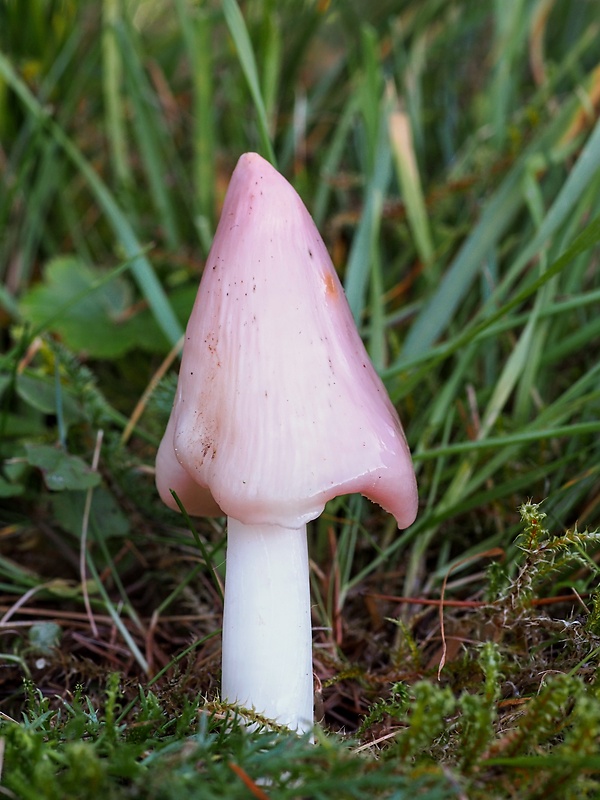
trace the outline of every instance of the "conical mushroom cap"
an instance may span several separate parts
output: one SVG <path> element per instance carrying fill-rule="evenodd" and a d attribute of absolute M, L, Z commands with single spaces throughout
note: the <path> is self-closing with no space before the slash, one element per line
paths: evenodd
<path fill-rule="evenodd" d="M 170 422 L 157 458 L 157 481 L 162 498 L 171 505 L 170 487 L 189 500 L 184 504 L 190 513 L 206 513 L 213 499 L 224 514 L 249 524 L 274 524 L 294 528 L 320 515 L 327 500 L 344 493 L 360 492 L 394 515 L 401 528 L 413 523 L 417 508 L 416 484 L 410 454 L 398 416 L 370 361 L 355 326 L 345 295 L 325 246 L 307 210 L 291 185 L 259 154 L 243 154 L 234 171 L 186 333 L 176 397 Z"/>

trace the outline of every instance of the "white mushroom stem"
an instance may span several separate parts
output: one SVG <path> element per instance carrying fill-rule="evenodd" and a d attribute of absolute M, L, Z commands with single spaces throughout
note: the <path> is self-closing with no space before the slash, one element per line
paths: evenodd
<path fill-rule="evenodd" d="M 300 733 L 313 729 L 313 702 L 312 649 L 308 556 L 306 526 L 294 529 L 271 525 L 248 525 L 228 517 L 228 532 L 223 630 L 222 679 L 222 699 L 253 710 Z"/>

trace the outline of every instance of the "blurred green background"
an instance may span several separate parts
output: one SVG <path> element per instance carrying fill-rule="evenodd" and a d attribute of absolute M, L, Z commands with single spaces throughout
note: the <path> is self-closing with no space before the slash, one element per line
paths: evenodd
<path fill-rule="evenodd" d="M 218 632 L 221 610 L 212 575 L 223 576 L 224 529 L 220 521 L 197 521 L 194 531 L 157 501 L 152 464 L 174 392 L 178 348 L 233 168 L 240 154 L 253 149 L 270 159 L 298 190 L 326 240 L 362 336 L 404 422 L 421 490 L 417 522 L 405 533 L 360 497 L 336 499 L 311 531 L 316 671 L 323 684 L 326 719 L 333 728 L 354 730 L 389 682 L 427 675 L 440 663 L 438 611 L 392 598 L 438 598 L 445 578 L 457 602 L 505 601 L 524 574 L 522 503 L 543 503 L 548 540 L 569 552 L 559 567 L 536 573 L 536 598 L 575 597 L 555 613 L 589 627 L 583 641 L 568 637 L 558 653 L 553 635 L 519 628 L 526 615 L 522 607 L 513 621 L 521 639 L 492 624 L 493 634 L 466 611 L 446 611 L 460 644 L 447 656 L 446 679 L 459 692 L 461 666 L 474 657 L 471 643 L 492 639 L 504 650 L 503 670 L 523 694 L 536 691 L 526 668 L 576 670 L 585 646 L 594 653 L 597 598 L 596 528 L 600 518 L 600 281 L 598 263 L 600 232 L 600 3 L 596 0 L 341 0 L 221 0 L 0 0 L 0 588 L 6 625 L 0 634 L 10 667 L 3 708 L 11 715 L 26 701 L 20 680 L 31 668 L 29 625 L 46 614 L 61 622 L 63 647 L 72 661 L 72 679 L 60 657 L 36 682 L 49 697 L 79 682 L 90 691 L 109 668 L 146 681 L 190 642 Z M 218 674 L 218 636 L 197 650 L 195 689 L 214 696 Z"/>

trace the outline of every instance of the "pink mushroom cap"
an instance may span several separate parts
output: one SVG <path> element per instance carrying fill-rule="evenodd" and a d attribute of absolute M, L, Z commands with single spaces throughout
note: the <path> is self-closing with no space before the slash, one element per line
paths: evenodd
<path fill-rule="evenodd" d="M 417 512 L 417 489 L 410 454 L 398 415 L 371 363 L 355 325 L 340 282 L 320 234 L 296 191 L 268 162 L 254 152 L 242 155 L 232 176 L 218 226 L 186 331 L 177 391 L 171 417 L 157 455 L 156 476 L 158 491 L 166 504 L 176 509 L 170 490 L 175 490 L 190 515 L 224 514 L 247 524 L 271 524 L 295 528 L 320 515 L 327 501 L 340 494 L 359 492 L 393 514 L 400 528 L 412 524 Z"/>

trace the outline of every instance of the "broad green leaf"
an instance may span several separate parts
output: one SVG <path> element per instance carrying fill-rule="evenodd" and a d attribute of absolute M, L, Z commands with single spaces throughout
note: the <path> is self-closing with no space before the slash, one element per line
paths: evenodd
<path fill-rule="evenodd" d="M 45 414 L 57 415 L 58 411 L 57 406 L 57 392 L 53 378 L 27 374 L 21 374 L 16 377 L 16 394 L 32 408 Z M 81 419 L 83 415 L 79 405 L 72 395 L 71 390 L 67 387 L 61 387 L 60 400 L 62 418 L 67 425 L 74 423 Z M 17 430 L 22 430 L 21 426 L 17 426 Z M 28 427 L 31 428 L 31 422 Z"/>
<path fill-rule="evenodd" d="M 103 283 L 104 273 L 85 264 L 77 258 L 67 256 L 50 261 L 44 272 L 44 281 L 28 291 L 21 302 L 21 313 L 33 326 L 44 326 L 47 320 L 52 330 L 60 334 L 67 345 L 75 351 L 81 351 L 92 357 L 107 358 L 118 358 L 136 346 L 148 349 L 167 345 L 156 325 L 147 313 L 137 312 L 133 305 L 133 294 L 129 283 L 123 277 L 115 277 Z M 53 311 L 62 307 L 64 312 L 57 316 Z"/>
<path fill-rule="evenodd" d="M 36 437 L 43 436 L 47 430 L 47 427 L 44 419 L 32 415 L 26 418 L 23 414 L 11 413 L 3 412 L 0 418 L 0 441 L 4 443 L 9 440 L 13 440 L 25 437 Z"/>
<path fill-rule="evenodd" d="M 61 635 L 62 631 L 60 625 L 51 621 L 35 622 L 31 627 L 28 634 L 29 646 L 37 653 L 41 655 L 50 655 L 54 649 L 60 644 Z"/>
<path fill-rule="evenodd" d="M 5 498 L 17 496 L 22 494 L 24 490 L 23 486 L 18 484 L 14 484 L 6 480 L 0 475 L 0 498 Z"/>
<path fill-rule="evenodd" d="M 30 465 L 38 468 L 42 471 L 46 485 L 52 491 L 76 490 L 83 490 L 97 486 L 100 482 L 100 475 L 92 470 L 81 458 L 70 454 L 54 446 L 49 445 L 27 444 L 25 446 L 27 460 Z"/>
<path fill-rule="evenodd" d="M 94 490 L 90 511 L 89 526 L 95 537 L 125 537 L 129 532 L 130 528 L 128 520 L 109 491 L 100 486 Z M 63 529 L 76 536 L 81 536 L 82 524 L 86 498 L 86 492 L 80 491 L 53 495 L 52 500 L 52 508 L 57 520 Z"/>

